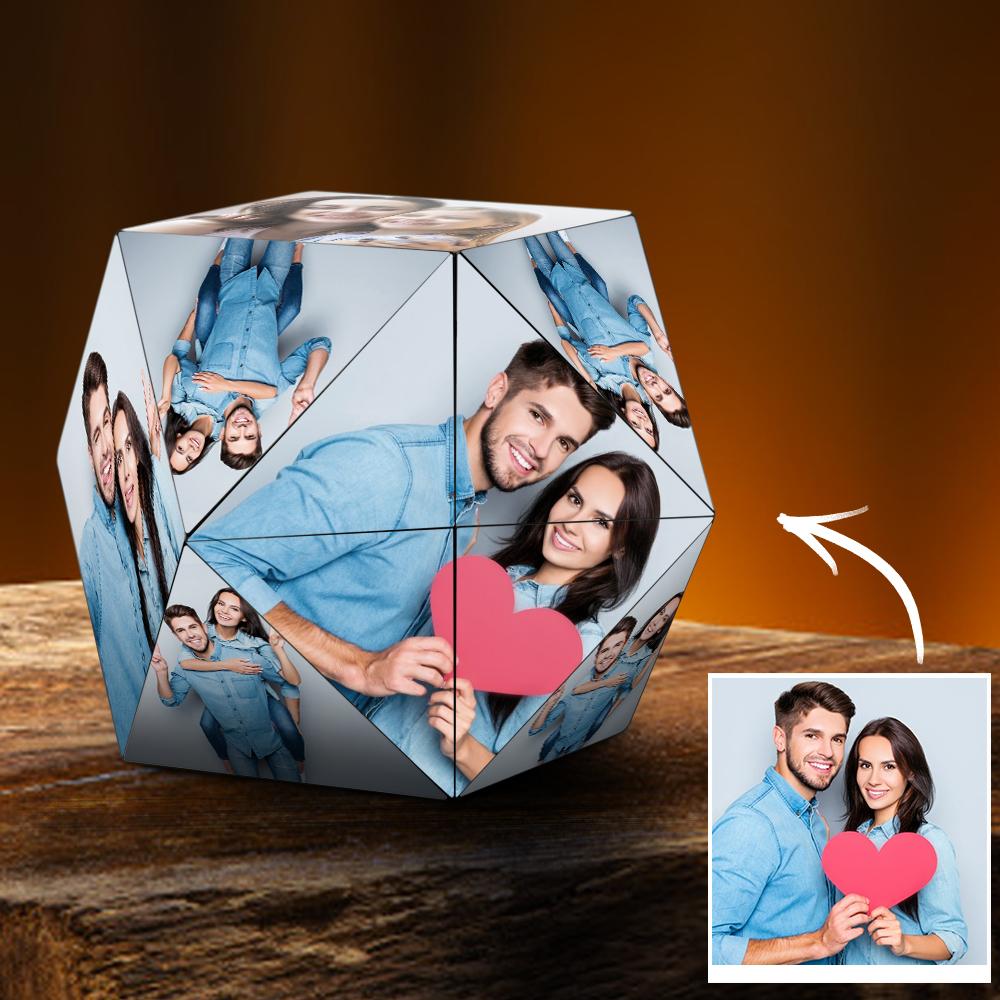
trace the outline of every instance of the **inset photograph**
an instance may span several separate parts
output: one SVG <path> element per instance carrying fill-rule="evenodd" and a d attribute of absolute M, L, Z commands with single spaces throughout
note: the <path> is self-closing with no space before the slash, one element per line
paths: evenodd
<path fill-rule="evenodd" d="M 988 913 L 990 894 L 990 677 L 985 674 L 709 674 L 710 982 L 990 982 Z"/>

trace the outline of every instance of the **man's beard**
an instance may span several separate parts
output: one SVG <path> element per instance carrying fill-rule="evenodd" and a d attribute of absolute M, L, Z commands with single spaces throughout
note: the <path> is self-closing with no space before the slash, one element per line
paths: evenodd
<path fill-rule="evenodd" d="M 482 428 L 480 438 L 480 449 L 483 460 L 484 469 L 491 486 L 503 492 L 512 492 L 530 483 L 512 481 L 504 482 L 500 479 L 501 474 L 498 468 L 496 452 L 497 443 L 492 441 L 490 431 L 495 420 L 502 411 L 503 403 L 490 414 Z"/>
<path fill-rule="evenodd" d="M 825 784 L 818 784 L 816 776 L 807 774 L 804 769 L 805 765 L 804 758 L 797 763 L 792 761 L 786 752 L 786 759 L 789 770 L 803 785 L 813 791 L 819 792 L 828 789 L 840 767 L 831 762 L 831 766 L 828 778 Z"/>

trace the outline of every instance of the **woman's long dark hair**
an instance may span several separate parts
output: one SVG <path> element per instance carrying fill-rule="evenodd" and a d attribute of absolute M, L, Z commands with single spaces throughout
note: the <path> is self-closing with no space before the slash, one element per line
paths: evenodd
<path fill-rule="evenodd" d="M 857 736 L 849 752 L 844 781 L 846 812 L 845 829 L 854 831 L 866 820 L 874 821 L 874 812 L 866 802 L 857 781 L 861 739 L 871 736 L 881 736 L 888 740 L 892 749 L 893 759 L 907 781 L 906 787 L 897 805 L 896 817 L 899 821 L 899 832 L 918 833 L 932 804 L 934 791 L 933 782 L 924 752 L 915 734 L 902 722 L 892 716 L 869 721 Z M 899 904 L 900 909 L 914 920 L 918 915 L 918 899 L 915 893 Z"/>
<path fill-rule="evenodd" d="M 171 406 L 167 412 L 163 427 L 164 438 L 168 459 L 173 452 L 176 444 L 177 438 L 182 436 L 191 429 L 191 425 L 176 411 Z M 197 459 L 190 463 L 184 471 L 188 471 L 202 460 L 213 442 L 211 438 L 206 437 L 204 445 Z M 174 474 L 184 474 L 175 470 L 171 467 Z"/>
<path fill-rule="evenodd" d="M 268 642 L 269 638 L 259 615 L 245 600 L 238 592 L 227 586 L 217 591 L 211 599 L 205 620 L 207 624 L 218 625 L 215 615 L 214 608 L 222 594 L 229 593 L 233 595 L 240 601 L 242 620 L 237 629 L 252 637 Z"/>
<path fill-rule="evenodd" d="M 611 528 L 611 552 L 608 558 L 596 566 L 578 573 L 560 592 L 554 608 L 576 624 L 620 604 L 634 588 L 641 577 L 659 526 L 660 498 L 656 478 L 646 463 L 623 452 L 610 452 L 592 457 L 564 471 L 547 485 L 520 518 L 514 533 L 492 558 L 505 568 L 522 563 L 537 569 L 543 562 L 542 549 L 545 533 L 551 524 L 550 513 L 553 507 L 569 490 L 588 467 L 598 465 L 614 473 L 624 485 L 625 494 Z M 488 700 L 491 714 L 498 730 L 520 701 L 518 696 L 491 694 Z"/>
<path fill-rule="evenodd" d="M 651 649 L 656 649 L 661 642 L 665 639 L 667 635 L 679 608 L 678 602 L 678 608 L 672 613 L 658 632 L 648 639 L 644 640 L 644 644 Z M 657 609 L 654 613 L 636 633 L 636 640 L 648 626 L 660 613 L 663 609 L 673 601 L 683 597 L 683 591 L 674 595 L 666 602 Z"/>
<path fill-rule="evenodd" d="M 136 456 L 136 472 L 139 507 L 137 518 L 144 518 L 146 526 L 145 536 L 147 551 L 151 550 L 156 582 L 160 592 L 162 605 L 166 608 L 168 592 L 163 556 L 153 505 L 153 463 L 148 441 L 134 408 L 123 392 L 119 391 L 115 399 L 112 416 L 112 428 L 119 413 L 124 414 L 128 433 Z M 154 644 L 154 637 L 160 626 L 160 622 L 151 623 L 144 593 L 139 576 L 139 561 L 136 538 L 136 527 L 132 526 L 126 532 L 132 554 L 145 634 L 151 649 Z M 121 493 L 116 469 L 115 483 L 116 490 Z"/>

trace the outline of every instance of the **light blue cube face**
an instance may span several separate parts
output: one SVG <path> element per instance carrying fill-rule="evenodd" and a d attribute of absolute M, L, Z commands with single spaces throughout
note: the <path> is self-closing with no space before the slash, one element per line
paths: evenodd
<path fill-rule="evenodd" d="M 127 759 L 144 763 L 434 797 L 463 795 L 622 731 L 632 717 L 714 517 L 688 409 L 633 217 L 621 212 L 518 205 L 492 205 L 313 192 L 126 230 L 116 237 L 60 441 L 58 461 L 119 747 Z M 517 645 L 522 612 L 562 617 L 562 638 Z M 469 590 L 466 556 L 499 563 L 500 596 Z"/>

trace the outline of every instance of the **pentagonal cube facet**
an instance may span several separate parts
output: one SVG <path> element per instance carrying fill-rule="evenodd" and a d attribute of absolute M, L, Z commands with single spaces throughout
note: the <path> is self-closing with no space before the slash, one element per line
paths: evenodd
<path fill-rule="evenodd" d="M 462 795 L 621 731 L 631 719 L 714 516 L 676 367 L 633 218 L 625 212 L 311 192 L 125 230 L 115 241 L 60 445 L 59 465 L 119 746 L 129 761 L 438 797 Z"/>

